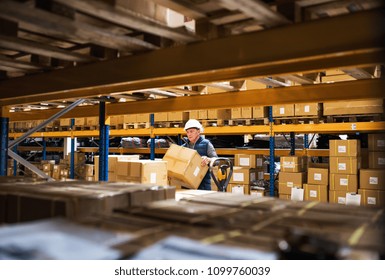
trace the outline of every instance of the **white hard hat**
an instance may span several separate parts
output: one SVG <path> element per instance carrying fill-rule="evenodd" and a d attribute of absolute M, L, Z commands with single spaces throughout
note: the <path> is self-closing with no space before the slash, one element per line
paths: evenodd
<path fill-rule="evenodd" d="M 194 119 L 191 119 L 187 121 L 185 125 L 184 130 L 186 130 L 192 128 L 196 128 L 200 130 L 203 130 L 203 128 L 201 124 L 198 120 Z"/>

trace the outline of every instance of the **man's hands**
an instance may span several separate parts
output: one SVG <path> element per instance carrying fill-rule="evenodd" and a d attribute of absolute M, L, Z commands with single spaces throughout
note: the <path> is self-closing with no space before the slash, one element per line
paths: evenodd
<path fill-rule="evenodd" d="M 202 156 L 201 166 L 203 167 L 209 164 L 210 164 L 211 159 L 210 158 L 206 156 Z"/>

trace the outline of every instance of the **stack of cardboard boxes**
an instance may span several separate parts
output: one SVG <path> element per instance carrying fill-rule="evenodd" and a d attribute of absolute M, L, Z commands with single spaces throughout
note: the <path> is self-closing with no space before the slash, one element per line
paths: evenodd
<path fill-rule="evenodd" d="M 369 134 L 368 137 L 369 165 L 369 169 L 360 169 L 360 187 L 358 192 L 361 196 L 361 205 L 370 206 L 385 206 L 385 134 Z"/>
<path fill-rule="evenodd" d="M 227 187 L 227 191 L 234 193 L 251 194 L 250 189 L 250 185 L 258 179 L 263 179 L 264 174 L 263 163 L 263 156 L 259 155 L 249 154 L 235 154 L 234 161 L 233 174 L 230 180 L 229 186 Z"/>
<path fill-rule="evenodd" d="M 330 165 L 330 184 L 329 199 L 330 203 L 346 204 L 346 199 L 349 194 L 357 193 L 358 183 L 358 173 L 360 168 L 361 158 L 361 153 L 360 140 L 351 139 L 353 140 L 330 140 L 329 143 L 330 159 L 329 157 Z"/>
<path fill-rule="evenodd" d="M 326 165 L 320 164 L 313 164 L 308 169 L 307 184 L 304 184 L 304 200 L 313 201 L 328 202 L 328 196 L 329 172 L 327 164 Z"/>
<path fill-rule="evenodd" d="M 291 196 L 293 188 L 297 188 L 302 189 L 303 185 L 306 181 L 306 161 L 303 157 L 297 156 L 285 156 L 280 158 L 279 186 L 279 198 L 282 199 L 287 199 L 285 200 L 291 199 Z"/>

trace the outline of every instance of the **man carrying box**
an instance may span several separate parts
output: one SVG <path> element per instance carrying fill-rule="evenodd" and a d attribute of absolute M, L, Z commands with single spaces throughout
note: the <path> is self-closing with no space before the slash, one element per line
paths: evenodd
<path fill-rule="evenodd" d="M 187 134 L 187 142 L 181 146 L 196 150 L 202 158 L 201 165 L 203 167 L 210 164 L 212 158 L 218 157 L 214 147 L 212 143 L 207 139 L 203 138 L 200 134 L 203 132 L 203 128 L 200 122 L 195 119 L 191 119 L 186 122 L 184 129 Z M 211 186 L 210 173 L 208 170 L 201 183 L 198 188 L 202 190 L 211 190 Z"/>

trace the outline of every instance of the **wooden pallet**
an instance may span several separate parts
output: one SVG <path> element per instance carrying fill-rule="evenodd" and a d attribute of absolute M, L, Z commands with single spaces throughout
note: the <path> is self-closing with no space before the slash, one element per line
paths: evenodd
<path fill-rule="evenodd" d="M 317 116 L 293 116 L 291 117 L 279 117 L 273 118 L 274 122 L 275 125 L 286 124 L 311 124 L 324 123 L 324 119 L 321 118 Z"/>
<path fill-rule="evenodd" d="M 325 118 L 327 123 L 332 123 L 351 122 L 364 122 L 379 121 L 383 121 L 385 118 L 384 119 L 384 114 L 366 114 L 364 115 L 338 115 L 326 116 Z"/>
<path fill-rule="evenodd" d="M 148 128 L 150 127 L 150 123 L 148 122 L 143 122 L 141 123 L 123 123 L 123 129 L 133 129 L 144 128 Z"/>

